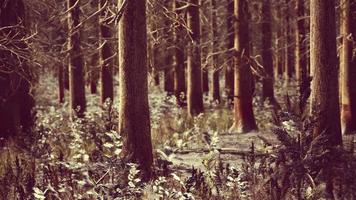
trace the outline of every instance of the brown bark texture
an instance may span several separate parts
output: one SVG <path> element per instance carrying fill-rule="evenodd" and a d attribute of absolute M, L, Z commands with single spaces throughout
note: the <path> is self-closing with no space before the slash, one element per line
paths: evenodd
<path fill-rule="evenodd" d="M 218 59 L 217 55 L 213 55 L 211 56 L 212 62 L 212 73 L 211 92 L 211 96 L 213 101 L 218 103 L 221 101 L 220 92 L 220 82 L 219 84 L 220 76 L 220 71 L 218 68 Z M 211 35 L 212 45 L 211 49 L 211 53 L 213 53 L 213 54 L 218 51 L 217 44 L 218 29 L 217 24 L 217 9 L 216 0 L 211 0 L 211 30 L 212 28 Z"/>
<path fill-rule="evenodd" d="M 201 56 L 200 43 L 200 20 L 199 7 L 198 0 L 189 0 L 190 5 L 188 8 L 187 19 L 187 23 L 190 30 L 189 35 L 192 40 L 189 45 L 188 49 L 187 64 L 187 95 L 188 113 L 190 117 L 196 116 L 201 113 L 202 113 L 204 109 L 203 105 L 202 84 Z"/>
<path fill-rule="evenodd" d="M 341 13 L 342 11 L 341 20 L 341 27 L 342 43 L 342 47 L 340 57 L 340 69 L 341 103 L 341 125 L 343 134 L 356 134 L 356 50 L 356 26 L 355 22 L 356 18 L 356 2 L 349 0 L 341 0 Z"/>
<path fill-rule="evenodd" d="M 263 19 L 262 26 L 262 59 L 264 69 L 266 73 L 265 72 L 265 76 L 263 79 L 263 85 L 262 92 L 263 100 L 268 100 L 273 104 L 275 103 L 274 90 L 274 85 L 273 64 L 272 43 L 271 10 L 270 4 L 270 0 L 265 0 L 267 1 L 263 1 L 262 10 Z"/>
<path fill-rule="evenodd" d="M 185 68 L 184 51 L 185 43 L 184 39 L 181 38 L 183 33 L 183 29 L 182 25 L 178 24 L 174 29 L 173 38 L 175 46 L 174 51 L 174 92 L 178 102 L 178 105 L 183 106 L 186 99 L 186 85 Z M 173 8 L 174 10 L 182 6 L 182 5 L 183 4 L 176 0 L 174 0 L 173 4 Z M 182 11 L 177 11 L 176 10 L 178 19 L 183 19 L 184 15 Z M 182 20 L 177 20 L 180 21 Z"/>
<path fill-rule="evenodd" d="M 234 15 L 237 20 L 236 20 L 234 24 L 235 36 L 235 42 L 234 47 L 236 52 L 234 57 L 235 61 L 235 81 L 234 104 L 234 115 L 235 121 L 233 126 L 229 131 L 234 131 L 242 133 L 249 132 L 253 130 L 257 129 L 252 107 L 253 87 L 254 82 L 253 79 L 249 59 L 249 34 L 248 15 L 249 17 L 248 6 L 246 0 L 234 0 Z"/>
<path fill-rule="evenodd" d="M 229 59 L 229 61 L 225 69 L 225 90 L 227 98 L 228 101 L 232 103 L 234 98 L 233 99 L 234 93 L 234 59 L 232 58 L 232 54 L 230 54 Z M 233 49 L 234 47 L 234 30 L 233 26 L 234 20 L 234 4 L 233 0 L 226 0 L 228 1 L 227 8 L 228 17 L 227 18 L 228 38 L 227 47 L 229 49 Z"/>
<path fill-rule="evenodd" d="M 25 10 L 24 5 L 22 0 L 13 0 L 0 3 L 0 36 L 5 44 L 1 46 L 0 55 L 0 138 L 5 138 L 16 135 L 30 133 L 33 122 L 33 116 L 32 109 L 35 103 L 31 93 L 30 95 L 30 82 L 32 79 L 31 71 L 27 62 L 30 57 L 27 47 L 24 41 L 20 40 L 26 37 L 26 32 L 24 28 Z"/>
<path fill-rule="evenodd" d="M 150 127 L 150 120 L 148 100 L 148 82 L 147 77 L 148 73 L 147 64 L 147 49 L 146 16 L 146 0 L 132 0 L 127 3 L 126 10 L 119 23 L 119 58 L 120 62 L 119 71 L 120 76 L 119 81 L 119 93 L 120 97 L 119 114 L 119 132 L 123 138 L 123 147 L 121 155 L 126 162 L 133 162 L 138 164 L 141 171 L 143 180 L 146 181 L 150 179 L 152 174 L 152 164 L 153 160 Z M 119 6 L 123 1 L 119 0 Z"/>
<path fill-rule="evenodd" d="M 69 33 L 68 42 L 69 63 L 70 95 L 70 106 L 72 110 L 71 114 L 72 118 L 77 117 L 81 118 L 84 117 L 84 113 L 86 109 L 85 87 L 84 74 L 84 66 L 83 57 L 81 49 L 81 43 L 80 32 L 78 28 L 74 28 L 80 23 L 80 8 L 78 3 L 75 7 L 68 12 L 68 35 Z M 74 6 L 77 0 L 67 0 L 67 8 L 70 8 Z"/>
<path fill-rule="evenodd" d="M 109 98 L 111 102 L 112 101 L 113 101 L 114 96 L 113 81 L 113 57 L 111 41 L 112 41 L 112 36 L 110 26 L 105 19 L 107 19 L 107 13 L 104 8 L 104 10 L 100 15 L 100 45 L 103 45 L 100 51 L 101 78 L 101 103 L 105 103 Z M 100 2 L 99 9 L 103 7 L 105 4 L 107 0 L 100 0 Z"/>
<path fill-rule="evenodd" d="M 341 133 L 339 101 L 338 82 L 338 66 L 336 52 L 336 33 L 335 10 L 335 0 L 311 0 L 310 5 L 311 14 L 310 17 L 311 28 L 310 49 L 310 60 L 313 73 L 311 100 L 311 115 L 316 120 L 314 127 L 313 134 L 315 138 L 322 134 L 326 135 L 328 139 L 329 145 L 337 145 L 342 143 Z"/>

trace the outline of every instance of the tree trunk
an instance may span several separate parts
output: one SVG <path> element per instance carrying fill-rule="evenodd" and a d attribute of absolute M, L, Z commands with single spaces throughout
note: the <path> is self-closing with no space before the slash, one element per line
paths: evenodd
<path fill-rule="evenodd" d="M 100 61 L 101 71 L 101 103 L 104 104 L 106 100 L 111 99 L 109 100 L 113 101 L 114 92 L 113 87 L 113 56 L 111 44 L 112 36 L 110 28 L 108 24 L 105 20 L 107 17 L 105 10 L 101 12 L 100 23 L 100 44 L 104 46 L 100 49 L 101 53 Z M 107 0 L 100 0 L 100 4 L 99 9 L 103 7 L 105 4 Z"/>
<path fill-rule="evenodd" d="M 219 81 L 220 71 L 218 68 L 217 63 L 218 59 L 216 55 L 212 55 L 211 60 L 212 58 L 212 77 L 211 92 L 212 100 L 217 103 L 221 102 L 220 95 L 220 86 Z M 218 51 L 217 46 L 218 46 L 217 41 L 218 32 L 217 21 L 217 9 L 216 0 L 211 0 L 211 25 L 212 33 L 211 31 L 212 36 L 211 38 L 212 42 L 211 53 L 213 54 Z"/>
<path fill-rule="evenodd" d="M 338 145 L 342 143 L 340 121 L 339 97 L 338 88 L 338 72 L 336 50 L 336 33 L 335 10 L 335 4 L 334 0 L 311 0 L 310 4 L 311 16 L 310 20 L 311 26 L 310 50 L 311 64 L 313 74 L 311 104 L 311 114 L 316 121 L 315 123 L 313 132 L 314 138 L 322 134 L 326 134 L 329 140 L 329 145 Z"/>
<path fill-rule="evenodd" d="M 340 60 L 340 68 L 341 74 L 340 78 L 341 84 L 341 105 L 342 103 L 341 112 L 341 118 L 342 134 L 356 134 L 356 71 L 355 53 L 352 53 L 356 46 L 352 44 L 356 42 L 355 38 L 356 36 L 356 27 L 355 22 L 356 18 L 355 14 L 351 14 L 356 12 L 356 3 L 349 0 L 342 0 L 341 3 L 342 7 L 341 28 L 342 42 L 342 46 Z"/>
<path fill-rule="evenodd" d="M 298 82 L 299 86 L 299 109 L 301 113 L 303 113 L 307 100 L 307 96 L 309 96 L 310 84 L 308 78 L 307 66 L 306 45 L 306 37 L 305 22 L 304 17 L 305 19 L 304 5 L 304 1 L 300 0 L 297 0 L 297 20 L 296 43 L 296 49 L 295 53 L 296 61 L 296 78 Z"/>
<path fill-rule="evenodd" d="M 60 64 L 56 67 L 58 67 L 58 102 L 60 103 L 64 103 L 65 94 L 64 91 L 64 80 L 63 65 Z"/>
<path fill-rule="evenodd" d="M 263 65 L 266 73 L 264 78 L 263 79 L 263 87 L 262 92 L 264 102 L 266 100 L 267 100 L 272 104 L 276 103 L 274 95 L 274 83 L 273 66 L 272 45 L 272 41 L 271 20 L 271 15 L 270 0 L 265 0 L 267 1 L 263 1 L 262 10 L 263 19 L 262 26 L 262 53 Z"/>
<path fill-rule="evenodd" d="M 234 24 L 235 34 L 235 43 L 234 47 L 236 51 L 234 59 L 235 59 L 235 82 L 234 105 L 234 112 L 235 121 L 233 127 L 229 130 L 233 132 L 235 131 L 242 133 L 249 132 L 253 130 L 257 129 L 252 107 L 253 87 L 254 82 L 253 79 L 249 61 L 249 34 L 248 15 L 249 17 L 248 6 L 246 0 L 234 0 L 234 15 L 236 19 Z"/>
<path fill-rule="evenodd" d="M 175 25 L 174 34 L 174 44 L 176 45 L 174 49 L 174 90 L 178 103 L 179 106 L 183 106 L 186 99 L 186 85 L 184 57 L 184 47 L 185 42 L 182 38 L 181 40 L 182 31 L 183 31 L 182 27 L 179 23 L 176 27 Z M 176 11 L 177 8 L 181 7 L 181 3 L 176 0 L 174 0 L 173 10 L 177 13 L 178 17 L 182 17 L 183 12 L 179 11 Z M 178 21 L 180 21 L 179 18 Z"/>
<path fill-rule="evenodd" d="M 200 45 L 200 28 L 199 9 L 198 0 L 189 0 L 190 5 L 188 8 L 187 21 L 188 27 L 190 30 L 189 35 L 192 40 L 188 47 L 187 66 L 187 71 L 188 75 L 187 82 L 187 95 L 188 113 L 190 117 L 196 116 L 201 113 L 202 113 L 204 109 L 203 105 L 202 84 L 201 56 Z"/>
<path fill-rule="evenodd" d="M 126 162 L 133 162 L 138 164 L 144 181 L 148 181 L 151 177 L 152 173 L 152 164 L 153 160 L 150 127 L 150 121 L 148 100 L 147 65 L 147 47 L 146 12 L 146 0 L 132 0 L 127 3 L 126 9 L 119 23 L 119 58 L 120 62 L 119 71 L 120 75 L 119 84 L 120 103 L 119 108 L 119 132 L 123 138 L 122 156 Z M 122 0 L 118 1 L 122 4 Z"/>
<path fill-rule="evenodd" d="M 276 48 L 276 63 L 274 75 L 275 79 L 280 78 L 280 77 L 283 73 L 284 57 L 283 37 L 283 33 L 284 23 L 283 24 L 284 19 L 283 18 L 281 5 L 278 5 L 276 9 L 276 23 L 277 29 Z"/>
<path fill-rule="evenodd" d="M 26 37 L 26 32 L 24 28 L 25 10 L 24 4 L 22 0 L 14 0 L 6 2 L 1 2 L 0 5 L 1 9 L 0 16 L 0 36 L 3 44 L 0 51 L 0 138 L 5 139 L 10 136 L 17 136 L 22 133 L 25 136 L 30 136 L 31 128 L 34 121 L 32 111 L 35 103 L 30 92 L 30 82 L 32 79 L 29 67 L 27 63 L 30 58 L 29 56 L 28 47 L 22 39 Z"/>
<path fill-rule="evenodd" d="M 225 90 L 227 98 L 228 101 L 232 103 L 234 99 L 233 97 L 234 95 L 234 60 L 232 55 L 230 52 L 229 57 L 229 61 L 225 69 Z M 234 30 L 233 26 L 234 20 L 234 4 L 233 0 L 226 0 L 228 1 L 227 10 L 228 15 L 227 19 L 228 37 L 228 43 L 227 48 L 229 49 L 233 49 L 234 47 Z"/>
<path fill-rule="evenodd" d="M 91 94 L 96 94 L 97 92 L 97 87 L 99 75 L 98 68 L 99 64 L 98 59 L 99 61 L 99 52 L 98 54 L 97 52 L 92 55 L 90 63 L 89 76 L 90 86 L 90 90 Z"/>
<path fill-rule="evenodd" d="M 86 107 L 85 89 L 84 74 L 84 69 L 83 58 L 81 50 L 81 46 L 80 31 L 76 27 L 80 22 L 80 18 L 79 16 L 80 12 L 80 8 L 78 3 L 68 14 L 68 25 L 69 35 L 68 39 L 69 59 L 69 67 L 70 89 L 70 102 L 72 111 L 71 114 L 72 119 L 75 117 L 83 118 Z M 72 8 L 75 4 L 77 0 L 67 0 L 67 8 Z"/>
<path fill-rule="evenodd" d="M 290 79 L 292 76 L 292 68 L 293 70 L 292 64 L 291 49 L 292 43 L 290 34 L 291 28 L 291 20 L 289 14 L 291 9 L 289 7 L 291 6 L 289 5 L 290 1 L 288 0 L 286 0 L 285 3 L 286 4 L 285 13 L 289 13 L 286 15 L 285 22 L 284 32 L 285 42 L 285 49 L 284 54 L 285 52 L 284 58 L 285 56 L 284 77 L 285 85 L 289 87 Z"/>

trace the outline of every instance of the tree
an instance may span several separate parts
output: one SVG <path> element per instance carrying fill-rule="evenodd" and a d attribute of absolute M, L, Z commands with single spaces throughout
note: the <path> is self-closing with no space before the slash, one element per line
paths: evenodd
<path fill-rule="evenodd" d="M 204 109 L 203 105 L 202 86 L 202 77 L 201 62 L 200 39 L 200 18 L 198 0 L 189 0 L 190 4 L 188 8 L 187 19 L 187 24 L 189 29 L 189 35 L 192 41 L 190 43 L 188 48 L 187 65 L 187 75 L 188 73 L 187 82 L 187 94 L 188 114 L 192 117 L 202 113 Z"/>
<path fill-rule="evenodd" d="M 304 20 L 305 18 L 304 5 L 304 1 L 300 0 L 297 0 L 297 21 L 296 42 L 295 54 L 296 62 L 296 78 L 298 82 L 299 86 L 299 106 L 300 112 L 303 112 L 307 100 L 307 96 L 309 96 L 308 92 L 310 87 L 309 84 L 307 67 L 306 46 L 306 33 Z"/>
<path fill-rule="evenodd" d="M 234 93 L 234 70 L 233 66 L 234 66 L 232 55 L 230 53 L 229 60 L 225 69 L 225 89 L 228 100 L 228 101 L 233 102 L 234 98 L 233 99 Z M 234 48 L 234 30 L 233 26 L 234 20 L 234 4 L 233 0 L 227 0 L 227 11 L 228 15 L 227 19 L 228 37 L 227 47 L 228 49 L 229 50 Z"/>
<path fill-rule="evenodd" d="M 213 55 L 211 56 L 212 62 L 212 69 L 213 71 L 212 76 L 212 80 L 211 95 L 214 102 L 220 102 L 220 86 L 219 82 L 220 70 L 218 69 L 217 62 L 217 56 L 213 54 L 218 51 L 217 50 L 217 38 L 218 34 L 217 25 L 217 9 L 216 0 L 211 0 L 211 22 L 212 36 L 212 40 L 211 44 L 212 44 L 211 50 Z"/>
<path fill-rule="evenodd" d="M 356 52 L 352 53 L 356 47 L 355 43 L 356 33 L 356 26 L 354 22 L 356 19 L 356 3 L 349 0 L 342 0 L 341 4 L 342 6 L 341 30 L 342 38 L 342 46 L 340 59 L 340 63 L 341 79 L 340 77 L 341 85 L 341 119 L 342 133 L 345 134 L 356 133 L 356 68 Z"/>
<path fill-rule="evenodd" d="M 109 98 L 112 102 L 113 100 L 114 95 L 113 84 L 113 60 L 112 62 L 113 56 L 112 49 L 110 40 L 112 39 L 112 36 L 109 24 L 108 23 L 108 19 L 107 14 L 105 10 L 101 12 L 100 17 L 100 45 L 101 43 L 102 47 L 100 50 L 100 55 L 101 77 L 101 102 L 104 103 Z M 100 0 L 100 2 L 99 9 L 103 8 L 108 1 L 109 0 Z"/>
<path fill-rule="evenodd" d="M 276 101 L 274 95 L 274 83 L 273 66 L 272 45 L 272 40 L 271 19 L 271 15 L 270 0 L 265 0 L 262 4 L 262 13 L 263 17 L 262 28 L 262 56 L 264 69 L 266 73 L 264 78 L 263 79 L 263 88 L 262 90 L 263 100 L 267 100 L 272 104 L 276 104 Z"/>
<path fill-rule="evenodd" d="M 119 71 L 120 75 L 119 84 L 120 103 L 119 108 L 119 132 L 123 138 L 122 156 L 126 162 L 133 162 L 138 164 L 141 171 L 143 180 L 148 181 L 152 174 L 152 164 L 153 160 L 150 127 L 150 120 L 148 100 L 147 65 L 147 48 L 146 15 L 146 0 L 127 1 L 126 9 L 119 23 L 119 58 L 120 62 Z M 119 5 L 124 1 L 119 0 Z"/>
<path fill-rule="evenodd" d="M 249 17 L 248 6 L 246 0 L 234 0 L 234 15 L 236 19 L 234 25 L 235 44 L 234 45 L 235 51 L 236 51 L 234 59 L 235 67 L 235 81 L 234 104 L 234 113 L 235 121 L 233 127 L 229 130 L 240 132 L 249 132 L 253 130 L 257 129 L 252 107 L 253 87 L 254 83 L 250 66 L 249 57 L 249 36 L 248 15 Z"/>
<path fill-rule="evenodd" d="M 79 25 L 80 21 L 80 7 L 76 0 L 67 0 L 67 8 L 69 9 L 68 16 L 68 35 L 69 33 L 68 41 L 69 63 L 70 95 L 70 103 L 72 111 L 71 114 L 72 118 L 75 116 L 80 118 L 84 117 L 84 113 L 86 108 L 85 87 L 84 76 L 84 67 L 83 58 L 81 50 L 81 43 L 80 32 L 77 26 Z"/>
<path fill-rule="evenodd" d="M 25 16 L 25 8 L 22 0 L 15 0 L 7 2 L 1 2 L 0 23 L 0 74 L 0 138 L 6 138 L 12 136 L 17 136 L 21 134 L 25 136 L 30 133 L 33 122 L 32 110 L 35 103 L 30 90 L 30 84 L 32 79 L 29 66 L 29 62 L 31 58 L 26 43 Z"/>
<path fill-rule="evenodd" d="M 173 3 L 173 9 L 177 14 L 177 18 L 178 24 L 176 24 L 174 30 L 173 34 L 173 38 L 175 46 L 174 51 L 174 91 L 179 105 L 181 106 L 184 104 L 186 93 L 186 85 L 184 57 L 184 48 L 185 40 L 181 39 L 182 33 L 183 35 L 182 18 L 183 12 L 176 9 L 181 7 L 182 3 L 176 0 L 174 0 Z"/>
<path fill-rule="evenodd" d="M 285 11 L 285 13 L 289 13 L 286 15 L 285 22 L 284 32 L 285 42 L 285 49 L 284 53 L 285 53 L 284 77 L 286 86 L 289 86 L 290 80 L 290 79 L 293 75 L 293 54 L 292 47 L 293 47 L 291 34 L 292 30 L 292 27 L 291 22 L 292 24 L 291 16 L 293 12 L 292 13 L 291 4 L 294 2 L 287 0 L 285 2 L 286 6 Z"/>
<path fill-rule="evenodd" d="M 315 122 L 313 132 L 314 138 L 322 134 L 326 135 L 328 139 L 329 145 L 338 145 L 342 143 L 340 121 L 339 97 L 338 88 L 338 72 L 336 50 L 336 32 L 335 9 L 335 0 L 310 0 L 310 20 L 311 26 L 310 47 L 310 56 L 313 79 L 312 81 L 311 102 L 311 114 L 316 121 Z"/>

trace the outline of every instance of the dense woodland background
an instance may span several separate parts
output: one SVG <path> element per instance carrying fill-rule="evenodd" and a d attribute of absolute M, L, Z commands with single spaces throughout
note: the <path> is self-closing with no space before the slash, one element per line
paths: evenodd
<path fill-rule="evenodd" d="M 354 152 L 356 124 L 356 0 L 114 0 L 0 0 L 0 199 L 196 199 L 273 199 L 356 199 L 356 156 Z"/>

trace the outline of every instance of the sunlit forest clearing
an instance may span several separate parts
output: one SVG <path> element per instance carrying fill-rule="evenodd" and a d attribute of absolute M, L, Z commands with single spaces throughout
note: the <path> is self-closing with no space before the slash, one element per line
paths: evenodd
<path fill-rule="evenodd" d="M 355 152 L 356 112 L 356 0 L 45 0 L 0 0 L 0 200 L 81 200 L 141 199 L 148 200 L 246 200 L 356 200 L 356 156 Z"/>

